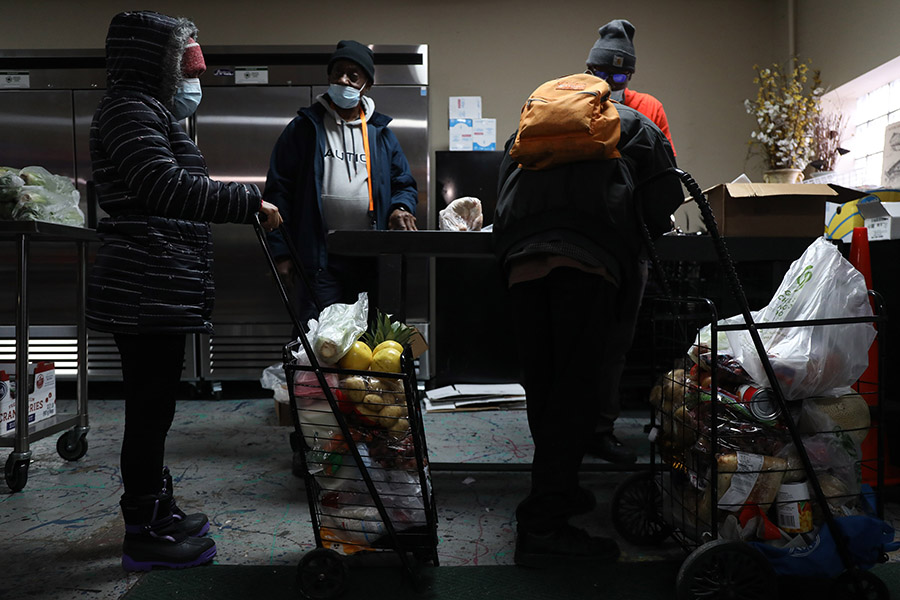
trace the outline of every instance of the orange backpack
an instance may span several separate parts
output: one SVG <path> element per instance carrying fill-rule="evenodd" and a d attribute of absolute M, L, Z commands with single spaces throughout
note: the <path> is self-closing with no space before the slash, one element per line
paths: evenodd
<path fill-rule="evenodd" d="M 619 113 L 609 99 L 610 89 L 605 81 L 589 74 L 575 74 L 546 82 L 533 92 L 522 108 L 517 136 L 509 155 L 518 161 L 523 169 L 540 170 L 571 162 L 616 158 L 620 156 L 616 147 L 620 138 Z"/>

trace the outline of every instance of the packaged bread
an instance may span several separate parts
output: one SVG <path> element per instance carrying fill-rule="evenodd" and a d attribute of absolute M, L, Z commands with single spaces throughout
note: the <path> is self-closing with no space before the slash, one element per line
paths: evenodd
<path fill-rule="evenodd" d="M 849 393 L 839 396 L 810 398 L 806 401 L 810 404 L 805 406 L 806 412 L 801 420 L 800 428 L 803 433 L 829 432 L 837 428 L 849 436 L 856 445 L 860 445 L 866 437 L 871 426 L 869 406 L 863 397 L 855 393 Z M 831 420 L 822 421 L 826 417 Z M 832 421 L 836 428 L 831 426 Z"/>
<path fill-rule="evenodd" d="M 734 512 L 746 505 L 758 505 L 763 512 L 768 511 L 782 483 L 787 465 L 786 459 L 743 452 L 717 455 L 717 504 L 720 509 Z"/>

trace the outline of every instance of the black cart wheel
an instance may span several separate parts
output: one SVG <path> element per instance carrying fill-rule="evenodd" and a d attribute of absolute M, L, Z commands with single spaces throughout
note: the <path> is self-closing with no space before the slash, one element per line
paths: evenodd
<path fill-rule="evenodd" d="M 58 454 L 64 459 L 68 461 L 75 461 L 83 457 L 86 453 L 88 449 L 88 441 L 84 435 L 80 436 L 73 431 L 68 431 L 59 437 L 56 446 Z"/>
<path fill-rule="evenodd" d="M 349 575 L 347 566 L 344 561 L 342 556 L 333 550 L 322 548 L 316 548 L 305 554 L 298 564 L 297 581 L 302 597 L 308 600 L 330 600 L 336 598 L 345 591 Z"/>
<path fill-rule="evenodd" d="M 877 576 L 870 572 L 857 569 L 842 573 L 835 581 L 832 590 L 831 600 L 887 600 L 891 597 L 887 585 Z"/>
<path fill-rule="evenodd" d="M 653 472 L 641 471 L 629 475 L 616 489 L 611 501 L 611 518 L 616 531 L 625 540 L 636 545 L 649 546 L 660 545 L 670 534 L 671 530 L 662 518 L 662 497 Z"/>
<path fill-rule="evenodd" d="M 777 580 L 772 566 L 760 552 L 743 542 L 722 540 L 716 540 L 702 545 L 692 552 L 681 566 L 676 579 L 676 591 L 678 600 L 696 600 L 710 598 L 736 600 L 765 600 L 777 597 Z"/>
<path fill-rule="evenodd" d="M 5 465 L 5 481 L 11 492 L 17 492 L 22 490 L 27 484 L 29 461 L 21 460 L 14 460 L 11 454 Z"/>

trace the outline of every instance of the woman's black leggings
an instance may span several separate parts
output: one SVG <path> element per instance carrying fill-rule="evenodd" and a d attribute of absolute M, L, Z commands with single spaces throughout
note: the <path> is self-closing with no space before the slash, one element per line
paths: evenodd
<path fill-rule="evenodd" d="M 121 356 L 125 395 L 125 426 L 121 454 L 121 468 L 125 495 L 134 496 L 160 493 L 165 453 L 165 440 L 174 417 L 177 391 L 183 367 L 186 338 L 184 334 L 142 335 L 116 334 L 115 339 Z"/>

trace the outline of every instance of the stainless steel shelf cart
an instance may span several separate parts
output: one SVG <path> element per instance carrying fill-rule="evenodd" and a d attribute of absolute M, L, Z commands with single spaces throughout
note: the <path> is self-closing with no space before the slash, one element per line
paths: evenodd
<path fill-rule="evenodd" d="M 29 290 L 28 279 L 30 247 L 32 243 L 73 243 L 77 250 L 76 267 L 77 271 L 76 294 L 76 321 L 75 328 L 78 359 L 76 413 L 59 414 L 29 425 L 28 387 L 19 383 L 16 398 L 16 423 L 14 436 L 0 436 L 0 447 L 13 447 L 5 466 L 5 481 L 13 492 L 22 490 L 26 486 L 31 455 L 30 443 L 65 430 L 58 440 L 57 450 L 63 459 L 78 460 L 87 452 L 88 415 L 87 406 L 87 338 L 84 311 L 86 292 L 87 244 L 97 239 L 96 232 L 91 229 L 41 222 L 0 222 L 0 242 L 13 242 L 16 247 L 16 294 L 15 353 L 16 373 L 22 383 L 27 381 L 29 358 L 28 341 L 34 332 L 29 319 Z"/>

